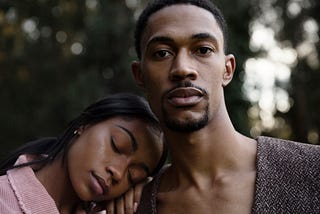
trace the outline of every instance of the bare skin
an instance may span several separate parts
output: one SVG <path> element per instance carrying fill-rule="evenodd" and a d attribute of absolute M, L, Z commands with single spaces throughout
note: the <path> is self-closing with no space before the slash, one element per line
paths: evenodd
<path fill-rule="evenodd" d="M 61 214 L 74 213 L 75 209 L 80 211 L 76 213 L 84 213 L 83 206 L 83 202 L 95 202 L 97 205 L 95 210 L 107 210 L 113 213 L 113 209 L 106 208 L 108 202 L 118 197 L 124 193 L 132 186 L 139 184 L 145 180 L 150 172 L 154 170 L 161 155 L 161 146 L 158 142 L 160 141 L 160 137 L 153 128 L 149 127 L 144 121 L 137 119 L 124 119 L 120 117 L 114 117 L 91 126 L 81 127 L 78 131 L 78 135 L 68 150 L 63 164 L 62 161 L 62 155 L 53 161 L 53 162 L 38 169 L 35 174 L 52 198 Z M 117 213 L 133 213 L 133 207 L 124 206 L 125 203 L 133 206 L 134 189 L 130 189 L 129 194 L 125 194 L 123 201 L 116 202 Z"/>
<path fill-rule="evenodd" d="M 242 135 L 235 130 L 228 115 L 224 99 L 223 88 L 231 82 L 235 67 L 235 59 L 233 55 L 225 55 L 223 48 L 224 40 L 222 32 L 212 14 L 206 10 L 195 6 L 178 4 L 164 8 L 151 15 L 141 41 L 142 61 L 132 63 L 132 69 L 137 85 L 145 90 L 150 104 L 161 123 L 168 143 L 172 162 L 172 166 L 161 176 L 158 197 L 157 209 L 159 213 L 186 213 L 190 214 L 207 213 L 251 213 L 251 208 L 253 203 L 256 173 L 256 141 Z M 170 120 L 185 124 L 195 121 L 199 121 L 206 113 L 208 117 L 207 125 L 197 130 L 183 132 L 172 129 L 168 124 L 168 115 L 170 115 Z M 189 82 L 194 85 L 183 86 L 178 85 L 183 82 Z M 205 93 L 197 88 L 204 89 Z"/>
<path fill-rule="evenodd" d="M 174 165 L 162 176 L 158 196 L 158 209 L 159 213 L 185 213 L 187 209 L 189 213 L 207 213 L 214 210 L 214 213 L 251 213 L 251 209 L 253 201 L 255 176 L 254 158 L 243 157 L 243 155 L 252 156 L 255 152 L 254 143 L 248 143 L 248 151 L 235 152 L 237 145 L 228 152 L 234 152 L 234 157 L 224 152 L 218 153 L 217 150 L 224 149 L 225 145 L 217 145 L 215 141 L 215 149 L 206 148 L 206 152 L 195 151 L 188 154 L 188 161 L 182 162 L 174 162 Z M 243 143 L 247 140 L 243 138 Z"/>
<path fill-rule="evenodd" d="M 79 199 L 76 195 L 74 191 L 64 191 L 70 189 L 71 183 L 67 175 L 66 169 L 61 167 L 61 158 L 60 160 L 55 161 L 49 166 L 43 168 L 35 173 L 48 192 L 54 200 L 60 213 L 64 214 L 71 213 L 74 207 L 80 206 Z"/>

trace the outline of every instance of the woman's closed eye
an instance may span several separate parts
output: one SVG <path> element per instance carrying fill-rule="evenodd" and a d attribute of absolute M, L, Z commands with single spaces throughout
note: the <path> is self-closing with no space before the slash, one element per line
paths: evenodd
<path fill-rule="evenodd" d="M 128 171 L 128 181 L 131 186 L 135 186 L 136 184 L 133 179 L 132 176 L 131 172 L 130 171 L 129 169 Z"/>
<path fill-rule="evenodd" d="M 111 141 L 110 139 L 111 145 L 111 146 L 114 152 L 119 153 L 120 153 L 120 152 L 117 146 L 116 146 L 114 138 L 111 136 Z"/>
<path fill-rule="evenodd" d="M 133 186 L 141 182 L 145 179 L 146 179 L 148 175 L 146 171 L 142 167 L 138 166 L 132 166 L 132 167 L 128 169 L 128 182 Z"/>
<path fill-rule="evenodd" d="M 110 141 L 111 147 L 114 152 L 120 154 L 124 154 L 129 155 L 133 153 L 134 151 L 134 149 L 131 142 L 127 137 L 128 136 L 116 134 L 111 136 Z"/>

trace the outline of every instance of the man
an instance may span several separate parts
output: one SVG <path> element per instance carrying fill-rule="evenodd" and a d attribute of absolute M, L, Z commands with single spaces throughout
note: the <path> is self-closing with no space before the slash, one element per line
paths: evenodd
<path fill-rule="evenodd" d="M 226 53 L 226 24 L 220 11 L 207 0 L 161 0 L 150 3 L 139 18 L 136 30 L 136 48 L 139 60 L 131 65 L 137 85 L 144 89 L 152 109 L 160 120 L 168 145 L 172 164 L 150 183 L 144 190 L 138 213 L 250 213 L 320 213 L 320 147 L 262 137 L 255 140 L 238 133 L 234 128 L 227 113 L 224 98 L 224 87 L 228 85 L 232 79 L 236 64 L 234 56 Z"/>

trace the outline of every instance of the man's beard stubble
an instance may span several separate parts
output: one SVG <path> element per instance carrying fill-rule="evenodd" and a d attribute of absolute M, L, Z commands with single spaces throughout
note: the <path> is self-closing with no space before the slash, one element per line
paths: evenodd
<path fill-rule="evenodd" d="M 166 96 L 162 97 L 162 104 L 161 108 L 163 115 L 165 124 L 169 129 L 173 131 L 185 133 L 197 131 L 201 129 L 207 125 L 209 120 L 209 104 L 208 102 L 206 106 L 205 105 L 204 112 L 201 118 L 197 119 L 190 119 L 192 120 L 182 122 L 178 120 L 173 119 L 170 115 L 166 108 L 165 109 L 163 100 Z M 202 91 L 203 95 L 208 99 L 208 94 L 206 90 L 193 84 L 189 81 L 181 81 L 183 82 L 179 82 L 176 86 L 165 93 L 166 94 L 175 89 L 175 88 L 186 87 L 193 87 L 198 89 Z"/>
<path fill-rule="evenodd" d="M 162 110 L 164 118 L 165 126 L 166 124 L 167 128 L 173 131 L 177 132 L 186 133 L 193 132 L 197 131 L 201 129 L 207 125 L 209 120 L 209 113 L 208 108 L 209 110 L 208 103 L 205 108 L 204 112 L 201 118 L 197 119 L 193 119 L 186 121 L 183 122 L 172 118 L 166 109 L 162 106 Z"/>

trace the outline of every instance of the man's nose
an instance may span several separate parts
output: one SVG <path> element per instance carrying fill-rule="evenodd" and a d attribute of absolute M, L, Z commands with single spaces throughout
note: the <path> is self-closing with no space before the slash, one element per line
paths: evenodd
<path fill-rule="evenodd" d="M 178 81 L 188 79 L 193 80 L 197 79 L 198 75 L 195 65 L 193 61 L 192 56 L 187 50 L 181 50 L 176 56 L 173 63 L 169 77 L 171 81 Z"/>

